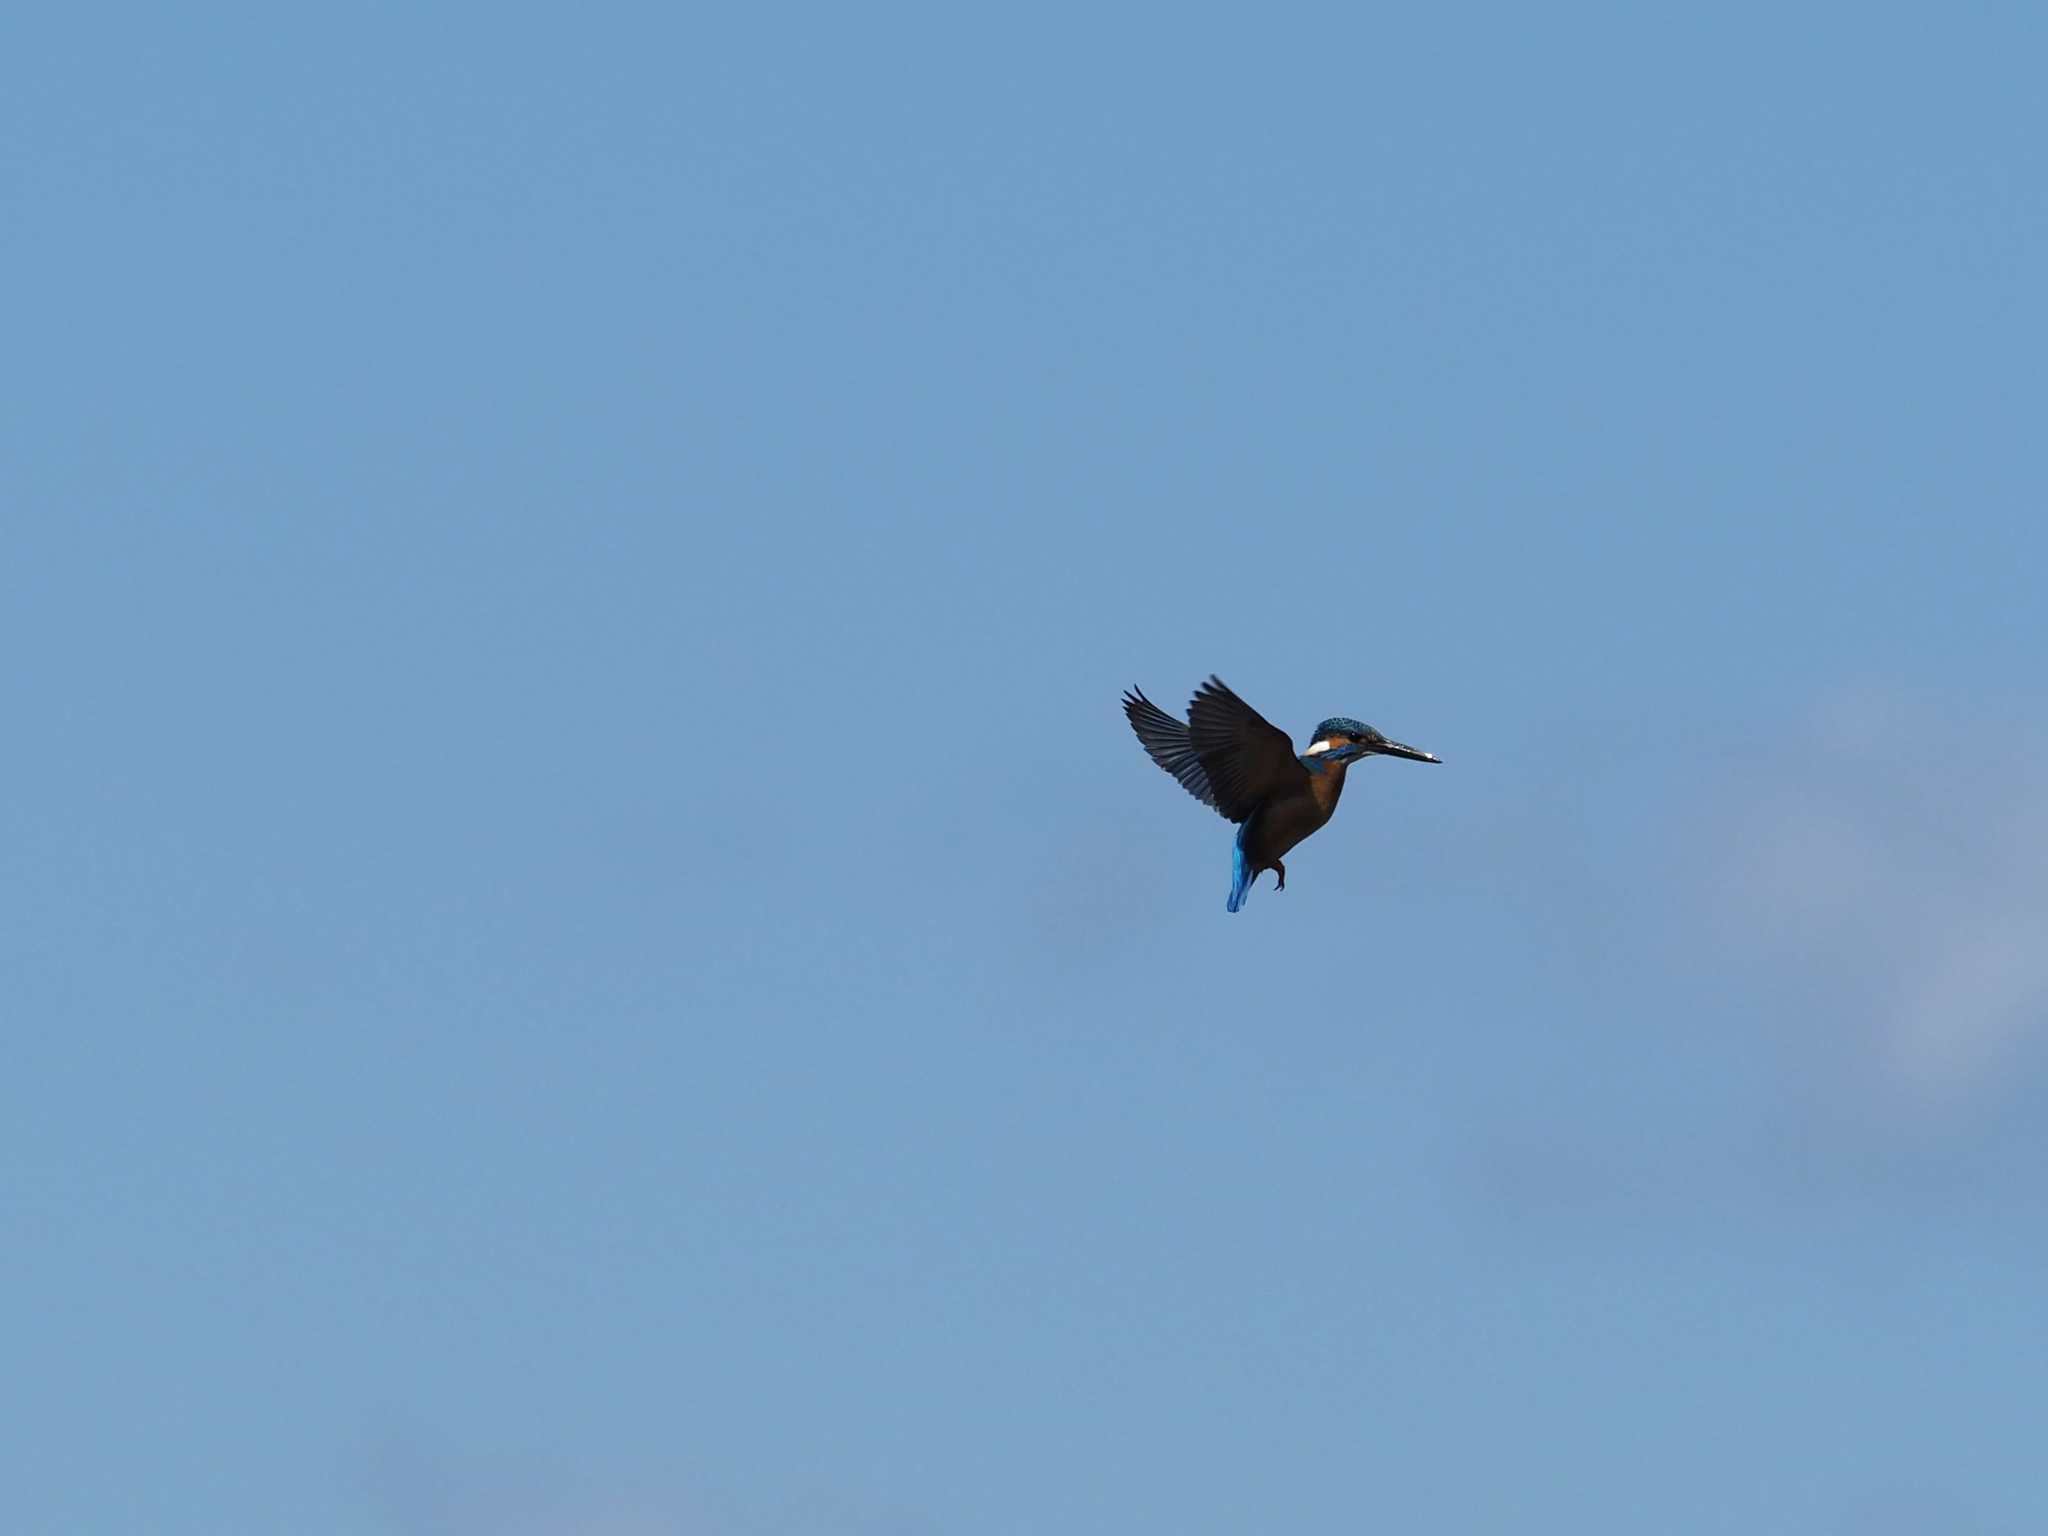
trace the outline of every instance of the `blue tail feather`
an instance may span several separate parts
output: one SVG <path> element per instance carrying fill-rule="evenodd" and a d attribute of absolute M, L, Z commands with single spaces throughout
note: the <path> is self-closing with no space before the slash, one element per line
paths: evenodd
<path fill-rule="evenodd" d="M 1241 827 L 1233 848 L 1233 873 L 1232 884 L 1227 903 L 1227 910 L 1232 913 L 1240 911 L 1257 876 L 1246 855 L 1244 847 L 1244 829 Z"/>

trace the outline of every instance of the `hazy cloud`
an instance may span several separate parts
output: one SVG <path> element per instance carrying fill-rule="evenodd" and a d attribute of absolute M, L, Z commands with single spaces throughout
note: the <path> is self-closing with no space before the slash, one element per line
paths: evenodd
<path fill-rule="evenodd" d="M 1965 720 L 1885 694 L 1861 694 L 1828 708 L 1805 739 L 1783 745 L 1755 770 L 1716 823 L 1722 830 L 1717 888 L 1724 916 L 1739 945 L 1761 957 L 1771 983 L 1848 1050 L 1849 1064 L 1899 1103 L 1927 1113 L 1955 1109 L 1990 1093 L 2037 1045 L 2048 1023 L 2048 761 L 2040 732 L 2012 723 Z"/>

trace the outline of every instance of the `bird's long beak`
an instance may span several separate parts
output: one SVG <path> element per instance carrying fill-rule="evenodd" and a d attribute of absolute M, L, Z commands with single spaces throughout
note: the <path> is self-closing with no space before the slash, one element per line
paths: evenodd
<path fill-rule="evenodd" d="M 1385 741 L 1372 749 L 1375 753 L 1395 756 L 1414 761 L 1437 764 L 1443 761 L 1434 755 L 1416 748 L 1392 741 Z"/>

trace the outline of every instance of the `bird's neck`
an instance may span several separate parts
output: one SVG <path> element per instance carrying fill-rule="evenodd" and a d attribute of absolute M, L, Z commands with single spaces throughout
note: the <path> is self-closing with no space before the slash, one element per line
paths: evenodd
<path fill-rule="evenodd" d="M 1309 788 L 1316 802 L 1326 816 L 1333 810 L 1341 794 L 1345 779 L 1345 774 L 1351 757 L 1349 753 L 1340 754 L 1341 750 L 1301 757 L 1301 761 L 1309 771 Z"/>

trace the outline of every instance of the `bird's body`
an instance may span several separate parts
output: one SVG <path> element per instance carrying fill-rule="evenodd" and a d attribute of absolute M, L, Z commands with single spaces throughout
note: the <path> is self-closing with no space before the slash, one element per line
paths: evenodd
<path fill-rule="evenodd" d="M 1228 911 L 1237 912 L 1256 877 L 1269 867 L 1279 875 L 1277 889 L 1285 889 L 1284 854 L 1330 821 L 1342 792 L 1349 764 L 1367 755 L 1382 754 L 1429 762 L 1440 761 L 1432 755 L 1390 740 L 1358 721 L 1339 716 L 1318 725 L 1306 754 L 1295 754 L 1289 739 L 1213 676 L 1192 697 L 1186 724 L 1167 714 L 1134 688 L 1124 696 L 1125 713 L 1147 754 L 1198 799 L 1238 825 Z"/>

